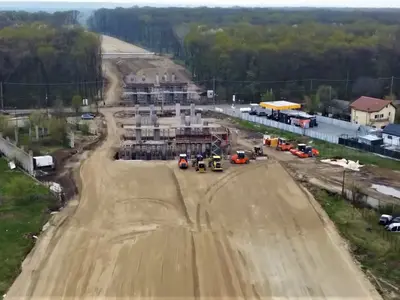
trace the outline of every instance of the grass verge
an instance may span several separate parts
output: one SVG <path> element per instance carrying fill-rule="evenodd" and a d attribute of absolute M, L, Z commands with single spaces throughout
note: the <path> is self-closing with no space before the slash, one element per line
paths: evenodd
<path fill-rule="evenodd" d="M 50 203 L 54 200 L 48 189 L 40 185 L 21 172 L 16 170 L 10 170 L 5 160 L 0 157 L 0 246 L 0 295 L 5 294 L 7 290 L 20 272 L 21 263 L 34 245 L 34 241 L 32 235 L 39 233 L 48 216 L 48 208 Z"/>
<path fill-rule="evenodd" d="M 381 157 L 372 153 L 350 148 L 340 145 L 334 144 L 300 135 L 270 127 L 235 118 L 230 117 L 230 119 L 234 120 L 234 123 L 245 129 L 262 133 L 267 133 L 273 135 L 277 135 L 297 143 L 301 142 L 304 143 L 309 143 L 319 150 L 320 154 L 320 158 L 342 157 L 351 160 L 356 161 L 358 160 L 361 164 L 368 165 L 374 165 L 385 168 L 396 170 L 400 170 L 400 162 L 398 161 Z"/>
<path fill-rule="evenodd" d="M 356 208 L 351 203 L 336 195 L 329 195 L 326 191 L 312 187 L 307 187 L 335 224 L 341 234 L 349 243 L 351 251 L 355 257 L 360 263 L 363 270 L 369 271 L 375 276 L 396 286 L 400 286 L 400 236 L 395 233 L 388 232 L 381 226 L 377 225 L 379 217 L 378 213 L 370 209 L 364 208 Z M 388 287 L 383 284 L 377 288 L 379 289 L 383 286 Z M 379 291 L 385 295 L 387 291 Z"/>

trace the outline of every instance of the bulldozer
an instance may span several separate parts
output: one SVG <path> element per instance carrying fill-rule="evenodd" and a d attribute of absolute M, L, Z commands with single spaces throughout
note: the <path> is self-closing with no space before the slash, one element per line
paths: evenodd
<path fill-rule="evenodd" d="M 250 161 L 249 157 L 246 156 L 245 151 L 241 150 L 235 152 L 237 153 L 231 156 L 230 160 L 232 164 L 248 164 Z"/>
<path fill-rule="evenodd" d="M 178 165 L 180 169 L 187 169 L 189 166 L 188 161 L 187 154 L 180 154 L 179 156 Z"/>
<path fill-rule="evenodd" d="M 213 155 L 210 159 L 208 163 L 208 165 L 211 169 L 213 171 L 223 171 L 222 165 L 222 161 L 220 156 L 216 155 Z"/>
<path fill-rule="evenodd" d="M 276 150 L 283 151 L 289 151 L 295 147 L 285 139 L 283 138 L 278 138 L 278 143 L 276 147 Z"/>

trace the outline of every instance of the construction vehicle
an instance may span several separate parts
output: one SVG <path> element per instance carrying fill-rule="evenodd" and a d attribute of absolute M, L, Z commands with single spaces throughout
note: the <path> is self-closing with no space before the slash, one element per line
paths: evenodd
<path fill-rule="evenodd" d="M 263 151 L 263 147 L 261 146 L 255 146 L 253 149 L 253 151 L 246 151 L 246 152 L 251 160 L 257 160 L 257 157 L 268 157 Z"/>
<path fill-rule="evenodd" d="M 299 158 L 303 158 L 314 157 L 319 155 L 319 151 L 311 146 L 307 145 L 306 144 L 304 148 L 302 145 L 300 150 L 300 148 L 293 154 L 295 155 L 299 157 Z"/>
<path fill-rule="evenodd" d="M 247 164 L 251 161 L 250 160 L 245 154 L 245 151 L 241 151 L 243 150 L 239 151 L 236 151 L 236 154 L 232 155 L 230 159 L 231 163 L 234 164 Z"/>
<path fill-rule="evenodd" d="M 207 172 L 206 171 L 206 163 L 203 161 L 199 161 L 196 166 L 196 171 L 200 172 L 201 173 Z"/>
<path fill-rule="evenodd" d="M 214 155 L 210 158 L 209 163 L 209 165 L 208 165 L 211 169 L 213 171 L 223 171 L 222 165 L 222 161 L 220 156 L 216 155 Z"/>
<path fill-rule="evenodd" d="M 254 149 L 254 155 L 257 156 L 265 156 L 263 152 L 263 150 L 262 146 L 255 146 Z"/>
<path fill-rule="evenodd" d="M 305 149 L 307 145 L 305 144 L 299 144 L 298 143 L 297 148 L 292 148 L 294 149 L 289 150 L 291 154 L 296 155 L 296 157 L 298 152 L 303 152 Z"/>
<path fill-rule="evenodd" d="M 180 154 L 179 156 L 178 165 L 180 169 L 187 169 L 189 166 L 188 161 L 187 154 Z"/>
<path fill-rule="evenodd" d="M 278 143 L 276 147 L 276 150 L 283 151 L 289 151 L 295 147 L 285 139 L 283 138 L 278 138 Z"/>
<path fill-rule="evenodd" d="M 200 161 L 203 161 L 203 156 L 200 154 L 198 154 L 192 161 L 192 167 L 197 167 L 197 166 Z"/>
<path fill-rule="evenodd" d="M 278 143 L 279 138 L 277 137 L 273 137 L 266 135 L 263 140 L 263 144 L 270 147 L 275 147 L 279 144 Z"/>

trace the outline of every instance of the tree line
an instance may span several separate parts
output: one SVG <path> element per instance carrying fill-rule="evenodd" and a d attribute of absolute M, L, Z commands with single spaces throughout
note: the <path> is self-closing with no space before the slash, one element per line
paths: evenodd
<path fill-rule="evenodd" d="M 15 107 L 19 108 L 51 106 L 58 100 L 71 105 L 72 97 L 77 94 L 92 99 L 96 97 L 102 84 L 101 59 L 101 41 L 97 34 L 89 32 L 78 26 L 53 26 L 43 22 L 26 23 L 5 27 L 0 30 L 0 92 L 1 104 L 5 107 Z"/>
<path fill-rule="evenodd" d="M 51 13 L 43 12 L 38 12 L 12 11 L 0 11 L 0 29 L 11 26 L 18 26 L 22 24 L 37 22 L 43 22 L 54 27 L 61 27 L 67 25 L 77 25 L 79 20 L 79 12 L 75 10 L 69 11 L 63 11 Z"/>
<path fill-rule="evenodd" d="M 394 77 L 400 77 L 400 31 L 397 26 L 381 25 L 368 32 L 368 26 L 363 29 L 353 24 L 337 26 L 315 23 L 305 23 L 294 26 L 286 25 L 253 25 L 244 23 L 235 25 L 216 28 L 212 26 L 193 26 L 185 38 L 185 63 L 198 81 L 213 78 L 221 82 L 219 93 L 227 97 L 233 94 L 241 95 L 245 99 L 259 98 L 267 91 L 272 89 L 277 98 L 304 98 L 304 95 L 315 93 L 322 81 L 327 81 L 337 92 L 337 96 L 342 99 L 352 99 L 363 95 L 367 96 L 382 97 L 400 92 L 400 85 L 394 85 Z M 380 81 L 374 78 L 385 78 Z M 313 82 L 312 78 L 318 79 Z"/>
<path fill-rule="evenodd" d="M 217 82 L 217 94 L 224 99 L 230 98 L 233 93 L 245 100 L 261 99 L 267 91 L 273 90 L 274 98 L 302 98 L 315 94 L 318 89 L 318 82 L 310 83 L 310 78 L 329 81 L 336 92 L 337 97 L 349 100 L 361 95 L 380 97 L 400 93 L 400 86 L 393 86 L 390 77 L 400 77 L 400 10 L 375 9 L 353 10 L 242 8 L 146 8 L 131 7 L 133 8 L 101 9 L 96 11 L 87 22 L 92 30 L 112 35 L 127 41 L 135 43 L 160 53 L 167 52 L 172 54 L 178 59 L 184 61 L 196 81 L 206 81 L 205 88 L 212 88 L 214 82 Z M 282 82 L 273 84 L 263 83 L 267 81 Z M 374 80 L 380 77 L 386 80 Z"/>
<path fill-rule="evenodd" d="M 178 58 L 185 57 L 184 39 L 193 24 L 199 25 L 228 26 L 240 23 L 256 25 L 276 25 L 280 24 L 293 25 L 309 22 L 314 22 L 322 24 L 355 24 L 361 29 L 367 25 L 368 30 L 373 30 L 375 24 L 395 25 L 399 23 L 400 10 L 371 10 L 367 9 L 353 10 L 347 10 L 333 9 L 329 10 L 317 9 L 284 9 L 262 8 L 244 8 L 240 7 L 230 8 L 210 8 L 206 7 L 192 8 L 175 8 L 134 7 L 130 8 L 100 9 L 94 12 L 87 22 L 91 30 L 114 36 L 160 53 L 172 53 Z"/>

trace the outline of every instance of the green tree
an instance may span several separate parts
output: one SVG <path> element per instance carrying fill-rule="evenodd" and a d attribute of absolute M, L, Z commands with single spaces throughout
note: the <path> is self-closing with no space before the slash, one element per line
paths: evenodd
<path fill-rule="evenodd" d="M 308 96 L 307 95 L 304 97 L 306 109 L 309 113 L 313 114 L 317 112 L 319 110 L 320 102 L 319 97 L 316 95 L 314 95 Z"/>
<path fill-rule="evenodd" d="M 86 97 L 91 98 L 98 93 L 100 83 L 102 79 L 101 62 L 101 44 L 99 36 L 91 32 L 86 31 L 79 27 L 53 27 L 48 24 L 38 22 L 29 24 L 22 22 L 17 26 L 0 29 L 0 81 L 3 81 L 3 94 L 8 106 L 14 106 L 20 108 L 54 107 L 56 99 L 72 99 L 73 95 L 85 93 Z M 20 85 L 8 84 L 7 81 L 26 83 L 22 89 Z M 83 84 L 55 84 L 66 82 L 80 82 Z M 0 13 L 0 24 L 4 15 Z M 44 87 L 38 88 L 38 84 Z"/>
<path fill-rule="evenodd" d="M 272 89 L 270 89 L 270 90 L 264 93 L 261 98 L 262 101 L 265 102 L 275 101 L 275 96 Z"/>
<path fill-rule="evenodd" d="M 65 118 L 51 118 L 48 123 L 48 127 L 50 132 L 50 137 L 53 144 L 61 145 L 65 145 L 67 140 L 67 136 L 68 128 Z"/>
<path fill-rule="evenodd" d="M 75 95 L 74 97 L 73 95 L 72 102 L 72 106 L 76 113 L 78 113 L 80 111 L 82 104 L 82 97 L 79 95 Z"/>
<path fill-rule="evenodd" d="M 319 102 L 323 114 L 329 113 L 330 108 L 331 104 L 331 100 L 336 98 L 337 94 L 336 90 L 331 87 L 333 86 L 321 85 L 323 86 L 319 86 L 316 95 L 316 102 Z"/>
<path fill-rule="evenodd" d="M 7 130 L 9 126 L 9 119 L 8 117 L 4 115 L 0 115 L 0 132 L 4 132 L 7 131 Z"/>
<path fill-rule="evenodd" d="M 57 117 L 60 117 L 64 115 L 64 105 L 62 99 L 59 97 L 57 97 L 55 102 L 54 105 L 53 111 L 54 113 Z"/>

